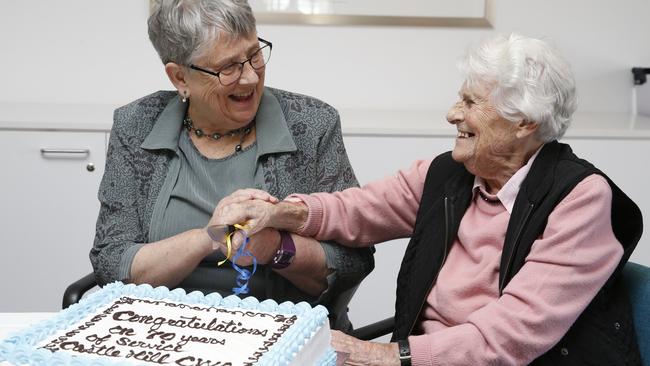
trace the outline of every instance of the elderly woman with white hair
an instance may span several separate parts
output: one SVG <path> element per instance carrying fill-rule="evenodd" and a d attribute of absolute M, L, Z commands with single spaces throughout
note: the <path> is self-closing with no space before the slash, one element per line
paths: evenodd
<path fill-rule="evenodd" d="M 100 209 L 94 246 L 90 254 L 98 283 L 103 284 L 117 280 L 220 293 L 225 296 L 236 291 L 262 299 L 305 301 L 328 306 L 332 327 L 347 330 L 351 327 L 347 314 L 347 304 L 359 283 L 374 267 L 372 248 L 355 249 L 273 229 L 263 230 L 250 237 L 248 257 L 229 258 L 241 267 L 236 269 L 224 261 L 230 253 L 224 236 L 205 230 L 218 202 L 237 189 L 256 187 L 280 198 L 294 192 L 336 191 L 358 185 L 345 151 L 337 110 L 314 98 L 264 86 L 266 65 L 271 55 L 272 43 L 259 37 L 251 8 L 246 0 L 159 0 L 154 3 L 148 23 L 150 40 L 162 61 L 166 74 L 176 90 L 151 94 L 116 110 L 108 149 L 106 169 L 99 191 Z M 258 269 L 248 281 L 237 272 L 250 264 L 254 255 Z"/>
<path fill-rule="evenodd" d="M 466 79 L 446 119 L 458 129 L 453 151 L 442 154 L 431 161 L 417 161 L 410 169 L 365 186 L 331 194 L 295 195 L 279 203 L 245 199 L 253 193 L 241 191 L 222 201 L 217 209 L 226 224 L 248 220 L 254 232 L 263 227 L 276 227 L 321 239 L 328 238 L 357 248 L 401 237 L 410 237 L 398 277 L 393 342 L 385 344 L 362 341 L 335 331 L 333 343 L 337 350 L 350 353 L 347 365 L 637 365 L 640 361 L 628 299 L 619 277 L 642 232 L 641 214 L 637 206 L 602 172 L 574 154 L 569 146 L 558 142 L 568 127 L 577 102 L 571 68 L 546 41 L 515 35 L 495 37 L 470 50 L 460 65 Z"/>

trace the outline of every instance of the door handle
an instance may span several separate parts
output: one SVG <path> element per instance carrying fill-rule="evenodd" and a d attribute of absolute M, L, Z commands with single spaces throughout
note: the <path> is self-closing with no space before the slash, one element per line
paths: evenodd
<path fill-rule="evenodd" d="M 84 158 L 88 157 L 90 153 L 90 149 L 65 149 L 45 148 L 41 148 L 40 151 L 42 156 L 46 158 L 54 155 L 58 155 L 65 156 L 73 158 Z"/>

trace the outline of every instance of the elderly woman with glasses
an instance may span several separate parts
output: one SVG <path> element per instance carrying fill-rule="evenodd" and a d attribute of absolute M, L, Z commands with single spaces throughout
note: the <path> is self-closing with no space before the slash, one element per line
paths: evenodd
<path fill-rule="evenodd" d="M 220 204 L 218 217 L 226 224 L 248 220 L 252 233 L 264 227 L 274 227 L 324 239 L 333 239 L 354 248 L 402 237 L 410 237 L 397 280 L 395 322 L 392 343 L 365 342 L 336 331 L 332 340 L 336 349 L 350 354 L 349 365 L 640 365 L 628 297 L 621 281 L 621 271 L 643 232 L 640 209 L 602 172 L 574 154 L 569 146 L 558 142 L 568 127 L 576 106 L 575 87 L 570 67 L 546 41 L 515 35 L 495 37 L 470 50 L 461 64 L 465 77 L 457 101 L 450 110 L 446 120 L 458 130 L 453 151 L 441 154 L 431 161 L 420 161 L 395 176 L 342 192 L 292 196 L 281 203 L 245 199 L 253 192 L 237 192 Z"/>
<path fill-rule="evenodd" d="M 94 244 L 90 256 L 99 284 L 117 280 L 220 293 L 230 295 L 235 287 L 244 294 L 281 301 L 308 301 L 325 305 L 330 309 L 332 326 L 337 329 L 350 329 L 346 306 L 358 284 L 374 267 L 372 249 L 353 249 L 274 229 L 262 230 L 249 238 L 247 255 L 236 259 L 227 244 L 227 230 L 206 231 L 208 223 L 216 220 L 213 211 L 220 200 L 239 188 L 256 188 L 281 198 L 293 192 L 335 191 L 358 185 L 343 144 L 338 113 L 334 108 L 314 98 L 264 86 L 265 69 L 271 55 L 272 43 L 257 36 L 255 17 L 246 0 L 163 0 L 155 2 L 148 22 L 150 39 L 162 61 L 166 74 L 176 90 L 151 94 L 116 110 L 108 150 L 106 170 L 99 191 L 101 205 Z M 241 267 L 252 264 L 255 257 L 256 271 L 246 284 L 226 257 Z"/>

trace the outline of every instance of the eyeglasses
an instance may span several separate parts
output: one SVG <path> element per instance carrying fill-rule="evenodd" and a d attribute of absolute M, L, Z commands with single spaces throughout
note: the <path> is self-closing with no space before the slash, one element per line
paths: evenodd
<path fill-rule="evenodd" d="M 243 71 L 243 67 L 248 62 L 254 70 L 259 70 L 265 67 L 269 60 L 271 55 L 272 43 L 258 37 L 258 41 L 260 42 L 260 48 L 246 60 L 241 62 L 234 62 L 224 67 L 218 71 L 213 71 L 191 64 L 188 66 L 192 69 L 206 73 L 210 75 L 218 77 L 222 85 L 227 86 L 232 84 L 239 80 Z"/>

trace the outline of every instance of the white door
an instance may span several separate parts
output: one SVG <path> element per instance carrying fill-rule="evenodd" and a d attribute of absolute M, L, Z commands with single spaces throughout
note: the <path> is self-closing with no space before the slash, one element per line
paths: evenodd
<path fill-rule="evenodd" d="M 60 311 L 63 293 L 68 284 L 93 270 L 87 257 L 93 241 L 95 224 L 99 207 L 97 192 L 105 164 L 105 132 L 98 132 L 0 131 L 0 312 L 49 311 Z"/>

